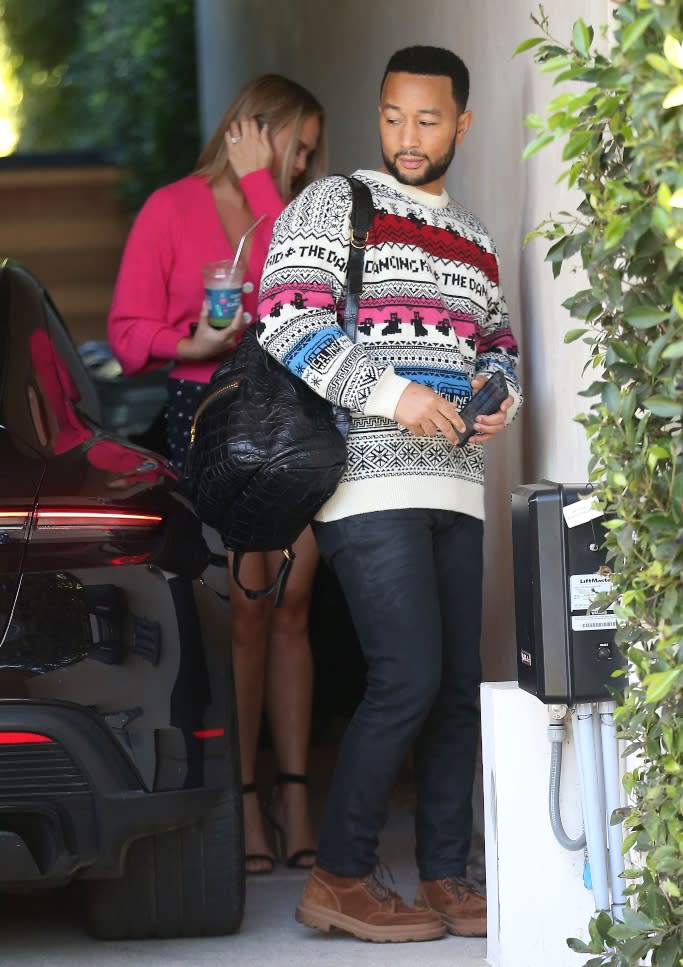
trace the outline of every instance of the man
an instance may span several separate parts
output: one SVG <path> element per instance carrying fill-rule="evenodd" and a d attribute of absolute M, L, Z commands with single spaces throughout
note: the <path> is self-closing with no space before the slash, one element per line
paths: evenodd
<path fill-rule="evenodd" d="M 436 939 L 448 931 L 468 936 L 486 935 L 486 899 L 464 880 L 471 830 L 471 795 L 478 737 L 483 516 L 483 444 L 504 429 L 521 401 L 516 375 L 517 350 L 499 285 L 499 267 L 494 245 L 479 220 L 447 197 L 443 184 L 454 153 L 470 128 L 468 69 L 454 53 L 437 47 L 410 47 L 391 56 L 382 83 L 378 118 L 384 168 L 355 174 L 370 187 L 376 211 L 367 242 L 357 338 L 354 345 L 338 327 L 348 255 L 350 192 L 346 181 L 336 176 L 315 182 L 288 207 L 277 223 L 261 286 L 259 336 L 264 347 L 324 397 L 352 411 L 348 466 L 337 490 L 318 514 L 313 528 L 322 554 L 340 579 L 368 666 L 366 693 L 344 734 L 322 823 L 317 859 L 297 909 L 297 920 L 326 931 L 335 926 L 365 940 L 387 941 Z M 414 906 L 407 905 L 374 874 L 378 837 L 386 817 L 391 788 L 403 759 L 413 748 L 417 789 L 416 856 L 421 881 Z M 495 414 L 478 418 L 470 444 L 458 448 L 459 409 L 496 369 L 505 374 L 510 394 Z"/>

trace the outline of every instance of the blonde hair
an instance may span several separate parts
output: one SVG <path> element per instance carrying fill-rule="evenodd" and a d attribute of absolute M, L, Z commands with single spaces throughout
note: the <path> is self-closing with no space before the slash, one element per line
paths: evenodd
<path fill-rule="evenodd" d="M 282 163 L 278 187 L 284 200 L 296 194 L 314 180 L 326 173 L 327 151 L 324 110 L 315 97 L 301 85 L 280 75 L 268 74 L 258 77 L 246 84 L 227 108 L 215 131 L 199 156 L 195 174 L 204 175 L 211 184 L 227 170 L 234 179 L 234 173 L 228 159 L 224 136 L 231 123 L 242 116 L 255 117 L 262 123 L 267 123 L 271 136 L 293 121 L 292 133 L 288 141 Z M 311 116 L 317 116 L 320 126 L 320 134 L 317 146 L 308 159 L 305 170 L 291 184 L 291 169 L 299 143 L 301 128 L 305 120 Z"/>

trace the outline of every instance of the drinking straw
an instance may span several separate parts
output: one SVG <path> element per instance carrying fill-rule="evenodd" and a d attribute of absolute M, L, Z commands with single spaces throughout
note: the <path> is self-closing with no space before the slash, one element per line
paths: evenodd
<path fill-rule="evenodd" d="M 231 268 L 231 272 L 234 270 L 239 260 L 244 243 L 249 234 L 251 233 L 266 216 L 265 212 L 252 223 L 242 236 L 241 236 Z"/>

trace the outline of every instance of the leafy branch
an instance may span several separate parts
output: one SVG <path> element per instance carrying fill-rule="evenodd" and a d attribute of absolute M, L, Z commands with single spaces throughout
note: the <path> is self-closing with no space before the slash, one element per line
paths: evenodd
<path fill-rule="evenodd" d="M 567 942 L 576 952 L 596 954 L 585 967 L 632 967 L 646 958 L 657 967 L 676 967 L 683 954 L 683 376 L 683 8 L 682 0 L 626 0 L 614 6 L 614 37 L 610 48 L 606 25 L 596 31 L 579 18 L 566 43 L 553 36 L 544 8 L 530 18 L 540 32 L 518 46 L 516 53 L 531 51 L 540 72 L 554 74 L 554 84 L 563 86 L 542 115 L 532 114 L 525 119 L 533 135 L 523 154 L 526 159 L 555 141 L 563 142 L 560 178 L 579 194 L 577 210 L 546 220 L 527 236 L 551 242 L 546 257 L 556 278 L 565 266 L 580 267 L 587 283 L 563 303 L 582 325 L 566 332 L 565 343 L 582 339 L 597 377 L 580 395 L 591 401 L 588 411 L 577 416 L 590 441 L 589 475 L 608 520 L 606 545 L 617 595 L 618 643 L 627 661 L 624 690 L 616 716 L 620 731 L 639 764 L 623 777 L 630 804 L 624 818 L 626 851 L 635 850 L 641 864 L 624 872 L 630 904 L 622 924 L 601 913 L 589 923 L 589 942 L 573 939 Z"/>

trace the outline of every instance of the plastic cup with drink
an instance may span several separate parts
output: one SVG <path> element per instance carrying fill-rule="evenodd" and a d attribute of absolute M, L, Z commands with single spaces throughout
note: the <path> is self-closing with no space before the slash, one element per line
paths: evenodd
<path fill-rule="evenodd" d="M 253 223 L 241 237 L 233 260 L 228 259 L 209 263 L 203 267 L 205 295 L 208 305 L 208 319 L 210 327 L 222 329 L 230 326 L 240 306 L 245 270 L 239 261 L 246 238 L 265 217 L 264 213 Z"/>
<path fill-rule="evenodd" d="M 204 280 L 205 296 L 208 303 L 208 324 L 214 328 L 226 328 L 231 325 L 235 315 L 241 304 L 242 287 L 244 278 L 244 268 L 239 265 L 233 265 L 233 261 L 229 259 L 210 263 L 204 266 Z"/>

